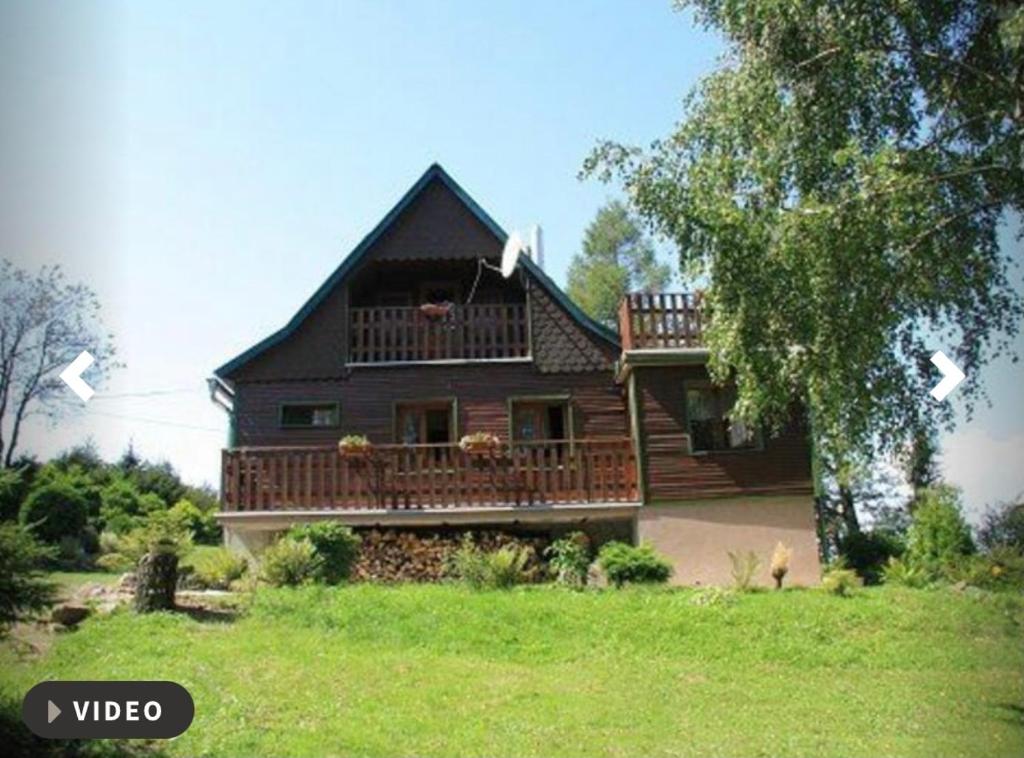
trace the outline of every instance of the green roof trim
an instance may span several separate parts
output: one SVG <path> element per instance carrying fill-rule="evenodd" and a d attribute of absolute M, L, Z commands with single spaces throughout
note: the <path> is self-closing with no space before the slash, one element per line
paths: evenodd
<path fill-rule="evenodd" d="M 434 179 L 441 181 L 502 244 L 509 236 L 494 219 L 438 164 L 434 162 L 385 216 L 358 244 L 282 329 L 275 332 L 216 369 L 213 375 L 224 379 L 267 350 L 289 337 L 362 260 L 376 242 L 395 222 L 402 213 Z M 529 257 L 524 255 L 520 260 L 521 265 L 583 326 L 599 337 L 618 347 L 619 340 L 616 332 L 586 315 Z"/>

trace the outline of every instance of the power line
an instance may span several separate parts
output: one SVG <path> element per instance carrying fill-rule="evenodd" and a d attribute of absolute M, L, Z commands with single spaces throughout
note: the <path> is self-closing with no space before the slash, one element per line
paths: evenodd
<path fill-rule="evenodd" d="M 170 427 L 215 433 L 224 434 L 224 430 L 210 427 L 199 426 L 158 419 L 154 419 L 99 411 L 95 411 L 90 409 L 86 415 L 103 416 L 123 420 L 145 423 Z"/>
<path fill-rule="evenodd" d="M 107 394 L 97 394 L 91 400 L 130 398 L 137 397 L 148 397 L 179 394 L 206 394 L 206 390 L 198 388 L 182 388 L 178 389 L 155 390 L 138 392 L 131 392 Z"/>

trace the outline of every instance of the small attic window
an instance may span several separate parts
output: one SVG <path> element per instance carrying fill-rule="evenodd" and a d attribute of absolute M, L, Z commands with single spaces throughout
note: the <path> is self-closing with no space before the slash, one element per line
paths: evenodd
<path fill-rule="evenodd" d="M 340 409 L 338 403 L 297 403 L 285 403 L 280 406 L 280 426 L 294 428 L 327 428 L 340 426 Z"/>

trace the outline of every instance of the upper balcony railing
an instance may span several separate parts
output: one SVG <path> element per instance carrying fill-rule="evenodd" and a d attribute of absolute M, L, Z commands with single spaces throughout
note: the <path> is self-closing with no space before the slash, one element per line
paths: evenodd
<path fill-rule="evenodd" d="M 619 327 L 623 350 L 672 349 L 699 347 L 703 345 L 702 332 L 705 314 L 700 304 L 700 299 L 698 295 L 680 293 L 668 294 L 655 294 L 638 293 L 627 295 L 621 302 L 619 312 Z"/>
<path fill-rule="evenodd" d="M 410 307 L 350 307 L 350 330 L 349 363 L 360 364 L 400 363 L 469 360 L 487 360 L 525 358 L 530 355 L 526 306 L 522 303 Z"/>

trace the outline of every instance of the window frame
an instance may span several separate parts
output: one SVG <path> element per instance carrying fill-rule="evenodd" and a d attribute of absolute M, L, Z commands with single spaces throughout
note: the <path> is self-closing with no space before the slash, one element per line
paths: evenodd
<path fill-rule="evenodd" d="M 290 400 L 278 402 L 278 427 L 282 429 L 336 429 L 341 427 L 341 405 L 340 401 L 322 400 Z M 317 424 L 312 423 L 308 424 L 286 422 L 284 417 L 286 408 L 303 406 L 324 407 L 332 407 L 334 419 L 332 424 Z"/>
<path fill-rule="evenodd" d="M 735 385 L 716 385 L 710 380 L 683 380 L 682 403 L 685 432 L 687 439 L 687 444 L 690 456 L 701 456 L 727 454 L 740 454 L 764 451 L 764 427 L 759 424 L 754 427 L 754 440 L 751 445 L 742 447 L 733 447 L 717 449 L 704 449 L 698 450 L 694 448 L 694 441 L 692 432 L 687 393 L 692 389 L 698 390 L 703 389 L 710 390 L 716 393 L 721 393 Z M 725 420 L 724 414 L 720 414 L 719 419 Z M 720 409 L 721 402 L 716 403 Z"/>
<path fill-rule="evenodd" d="M 576 421 L 574 407 L 571 394 L 549 394 L 547 395 L 525 395 L 511 396 L 507 398 L 508 438 L 510 444 L 520 443 L 553 441 L 570 443 L 570 449 L 574 448 L 576 441 Z M 567 432 L 566 438 L 562 440 L 537 439 L 533 440 L 518 440 L 515 436 L 515 404 L 552 405 L 563 405 L 565 409 L 565 417 L 564 422 Z"/>
<path fill-rule="evenodd" d="M 458 399 L 454 396 L 443 397 L 400 399 L 392 402 L 392 436 L 393 444 L 400 445 L 408 445 L 401 439 L 400 418 L 400 411 L 406 407 L 418 407 L 422 410 L 439 407 L 444 405 L 448 406 L 450 414 L 450 440 L 448 444 L 457 444 L 459 440 L 458 411 Z M 417 444 L 432 444 L 430 443 L 413 443 Z"/>

